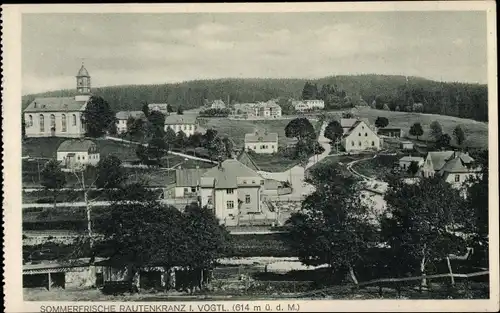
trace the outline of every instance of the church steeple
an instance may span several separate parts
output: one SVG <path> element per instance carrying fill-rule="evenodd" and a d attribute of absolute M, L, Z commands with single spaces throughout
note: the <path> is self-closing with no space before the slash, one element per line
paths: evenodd
<path fill-rule="evenodd" d="M 78 94 L 86 95 L 90 94 L 91 88 L 91 83 L 90 76 L 83 63 L 82 61 L 82 65 L 76 76 L 77 84 L 77 90 Z"/>

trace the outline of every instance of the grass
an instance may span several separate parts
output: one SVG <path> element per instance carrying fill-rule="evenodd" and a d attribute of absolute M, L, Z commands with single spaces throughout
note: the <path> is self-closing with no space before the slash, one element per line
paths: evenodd
<path fill-rule="evenodd" d="M 251 156 L 254 161 L 262 171 L 273 172 L 282 172 L 298 164 L 299 160 L 289 158 L 273 154 L 256 154 L 256 153 Z"/>
<path fill-rule="evenodd" d="M 269 120 L 233 120 L 225 118 L 211 118 L 201 120 L 201 126 L 207 129 L 212 128 L 218 131 L 222 135 L 227 136 L 232 139 L 237 147 L 241 147 L 244 146 L 244 137 L 246 133 L 252 133 L 258 130 L 266 130 L 270 132 L 278 133 L 278 138 L 279 146 L 286 146 L 291 143 L 295 143 L 295 140 L 285 136 L 285 127 L 290 121 L 290 119 Z M 316 126 L 315 120 L 311 120 L 311 123 Z"/>
<path fill-rule="evenodd" d="M 414 113 L 386 111 L 367 108 L 358 108 L 353 112 L 356 117 L 367 118 L 374 125 L 376 118 L 380 116 L 388 118 L 389 123 L 388 127 L 398 127 L 403 129 L 405 135 L 409 135 L 409 129 L 414 123 L 419 122 L 422 126 L 425 134 L 418 139 L 428 140 L 431 139 L 430 134 L 430 124 L 434 121 L 439 122 L 442 127 L 444 133 L 449 134 L 452 138 L 452 144 L 456 143 L 453 137 L 453 129 L 460 124 L 466 135 L 464 146 L 475 148 L 488 148 L 488 124 L 485 122 L 481 122 L 473 120 L 449 116 L 433 114 Z"/>
<path fill-rule="evenodd" d="M 402 154 L 400 155 L 380 155 L 375 158 L 373 158 L 355 163 L 351 168 L 360 174 L 371 177 L 375 179 L 383 180 L 393 167 L 399 160 L 404 155 Z"/>

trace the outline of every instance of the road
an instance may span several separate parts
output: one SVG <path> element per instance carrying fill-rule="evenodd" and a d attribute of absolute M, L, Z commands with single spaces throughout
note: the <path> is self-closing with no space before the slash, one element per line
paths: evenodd
<path fill-rule="evenodd" d="M 272 172 L 258 171 L 264 178 L 277 180 L 280 181 L 289 181 L 293 190 L 291 194 L 279 196 L 279 199 L 286 201 L 289 197 L 290 200 L 300 198 L 306 196 L 314 191 L 314 187 L 304 181 L 305 175 L 305 171 L 322 160 L 330 154 L 331 148 L 329 141 L 324 135 L 324 132 L 327 124 L 325 121 L 322 125 L 318 138 L 318 141 L 324 149 L 324 152 L 318 155 L 314 155 L 309 158 L 305 167 L 297 165 L 283 172 Z"/>

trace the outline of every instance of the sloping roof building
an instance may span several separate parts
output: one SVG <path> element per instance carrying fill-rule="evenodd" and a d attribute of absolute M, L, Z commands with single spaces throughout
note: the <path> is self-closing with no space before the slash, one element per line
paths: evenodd
<path fill-rule="evenodd" d="M 274 153 L 278 151 L 278 133 L 270 133 L 259 131 L 253 133 L 249 133 L 245 134 L 245 150 L 251 150 L 257 153 Z"/>

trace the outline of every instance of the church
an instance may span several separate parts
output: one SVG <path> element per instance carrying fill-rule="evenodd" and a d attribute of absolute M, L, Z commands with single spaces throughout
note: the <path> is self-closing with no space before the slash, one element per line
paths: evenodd
<path fill-rule="evenodd" d="M 76 76 L 77 90 L 77 95 L 74 97 L 53 97 L 37 98 L 32 101 L 24 111 L 26 137 L 63 137 L 80 138 L 85 136 L 85 126 L 83 118 L 83 113 L 90 98 L 91 94 L 91 83 L 90 76 L 83 63 Z"/>

